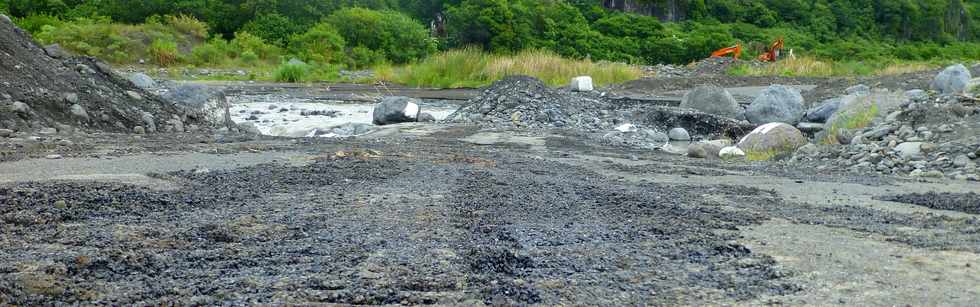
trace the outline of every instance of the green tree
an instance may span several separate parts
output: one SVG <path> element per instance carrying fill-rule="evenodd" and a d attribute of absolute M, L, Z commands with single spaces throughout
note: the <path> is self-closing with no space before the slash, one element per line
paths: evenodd
<path fill-rule="evenodd" d="M 331 24 L 345 40 L 349 47 L 363 47 L 384 54 L 386 58 L 396 63 L 404 63 L 427 56 L 436 50 L 435 41 L 429 37 L 428 29 L 417 21 L 402 13 L 391 11 L 378 11 L 361 8 L 349 8 L 340 10 L 328 16 L 325 20 Z"/>

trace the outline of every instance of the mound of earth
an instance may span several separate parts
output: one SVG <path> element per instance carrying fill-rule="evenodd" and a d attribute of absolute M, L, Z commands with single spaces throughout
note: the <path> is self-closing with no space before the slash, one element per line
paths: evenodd
<path fill-rule="evenodd" d="M 495 82 L 480 95 L 469 101 L 445 120 L 451 122 L 471 122 L 501 126 L 540 127 L 561 127 L 598 128 L 600 124 L 600 111 L 609 109 L 603 101 L 585 94 L 574 94 L 570 92 L 550 88 L 536 78 L 525 76 L 511 76 Z"/>
<path fill-rule="evenodd" d="M 142 90 L 123 78 L 115 75 L 107 65 L 90 58 L 68 58 L 57 47 L 45 49 L 33 41 L 28 33 L 18 28 L 6 18 L 0 18 L 0 75 L 0 128 L 22 131 L 56 128 L 62 130 L 78 128 L 106 131 L 133 131 L 136 126 L 152 126 L 152 122 L 164 122 L 176 120 L 187 121 L 176 106 Z"/>

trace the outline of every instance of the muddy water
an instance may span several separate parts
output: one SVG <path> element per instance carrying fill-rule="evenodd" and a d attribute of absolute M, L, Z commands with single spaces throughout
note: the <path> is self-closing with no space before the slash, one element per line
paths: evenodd
<path fill-rule="evenodd" d="M 374 104 L 361 102 L 355 103 L 340 101 L 318 101 L 314 97 L 296 98 L 265 96 L 239 96 L 231 98 L 232 104 L 231 110 L 232 120 L 238 123 L 251 122 L 265 135 L 293 137 L 301 137 L 310 135 L 316 130 L 327 130 L 331 128 L 351 123 L 358 124 L 372 124 Z M 422 112 L 431 114 L 438 120 L 442 120 L 457 109 L 457 105 L 440 101 L 433 101 L 423 104 Z"/>

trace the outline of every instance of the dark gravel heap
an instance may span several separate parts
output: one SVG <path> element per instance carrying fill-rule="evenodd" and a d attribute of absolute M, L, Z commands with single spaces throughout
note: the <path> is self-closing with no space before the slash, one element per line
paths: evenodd
<path fill-rule="evenodd" d="M 510 305 L 579 303 L 607 306 L 735 301 L 796 292 L 797 285 L 785 282 L 774 261 L 735 242 L 737 228 L 763 222 L 766 217 L 750 212 L 733 212 L 705 203 L 705 188 L 623 183 L 565 164 L 523 160 L 504 155 L 427 152 L 424 159 L 377 156 L 378 152 L 366 151 L 301 166 L 270 164 L 224 171 L 172 173 L 160 176 L 185 185 L 178 191 L 157 191 L 142 187 L 101 183 L 28 183 L 0 188 L 0 289 L 0 305 L 77 304 L 140 305 L 369 304 Z M 724 196 L 749 198 L 748 203 L 779 202 L 766 192 L 742 187 L 716 190 Z"/>
<path fill-rule="evenodd" d="M 926 207 L 934 209 L 956 211 L 974 214 L 980 214 L 980 194 L 974 193 L 942 193 L 931 192 L 920 194 L 918 193 L 895 195 L 880 197 L 881 200 L 905 203 Z"/>
<path fill-rule="evenodd" d="M 158 122 L 170 120 L 181 113 L 173 105 L 150 94 L 111 72 L 109 66 L 90 58 L 70 58 L 60 48 L 52 47 L 44 50 L 34 42 L 28 34 L 4 18 L 0 18 L 0 87 L 0 128 L 18 131 L 40 130 L 46 128 L 65 130 L 71 128 L 83 128 L 113 131 L 132 131 L 133 127 L 143 125 L 147 113 Z"/>
<path fill-rule="evenodd" d="M 844 131 L 842 139 L 850 144 L 821 146 L 818 150 L 797 152 L 793 161 L 816 167 L 817 170 L 844 169 L 893 175 L 910 175 L 914 177 L 943 177 L 961 180 L 980 181 L 980 130 L 980 104 L 971 99 L 958 96 L 944 95 L 933 92 L 909 91 L 907 100 L 897 109 L 887 114 L 881 114 L 869 127 Z M 898 148 L 904 143 L 921 143 L 921 155 L 914 157 L 903 156 Z M 817 144 L 823 141 L 818 134 Z"/>
<path fill-rule="evenodd" d="M 604 102 L 591 95 L 574 93 L 568 91 L 550 88 L 541 81 L 532 77 L 524 76 L 511 76 L 495 82 L 479 96 L 469 101 L 455 113 L 451 115 L 445 120 L 451 122 L 474 122 L 495 127 L 530 127 L 534 128 L 551 127 L 569 127 L 589 129 L 597 129 L 601 127 L 600 110 L 612 109 Z"/>

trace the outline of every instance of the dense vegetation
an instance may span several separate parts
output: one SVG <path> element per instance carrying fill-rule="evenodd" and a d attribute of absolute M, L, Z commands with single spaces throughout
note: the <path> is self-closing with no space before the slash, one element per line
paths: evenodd
<path fill-rule="evenodd" d="M 239 66 L 281 62 L 294 57 L 320 66 L 361 68 L 381 65 L 419 63 L 440 50 L 475 47 L 497 54 L 516 54 L 523 50 L 548 50 L 564 57 L 644 64 L 667 63 L 687 63 L 706 57 L 712 50 L 742 42 L 751 56 L 760 53 L 771 40 L 783 36 L 794 53 L 824 60 L 891 62 L 980 59 L 980 0 L 633 0 L 658 12 L 669 6 L 678 10 L 683 22 L 661 22 L 658 18 L 604 9 L 601 0 L 107 0 L 0 0 L 0 10 L 17 17 L 17 22 L 44 43 L 60 43 L 70 50 L 124 64 L 143 58 L 160 65 Z M 429 22 L 443 15 L 446 25 L 430 29 Z"/>

